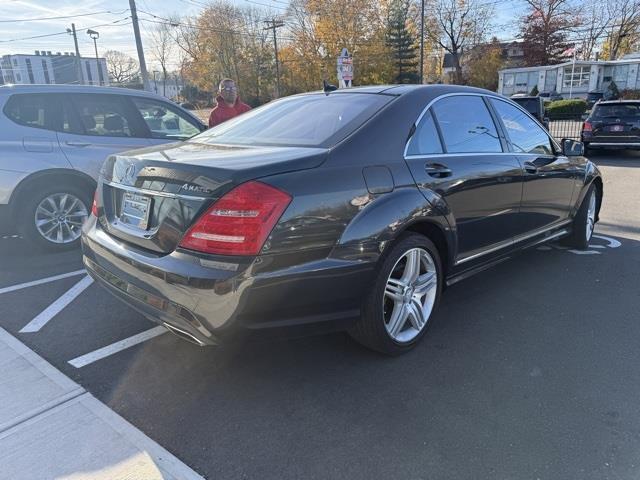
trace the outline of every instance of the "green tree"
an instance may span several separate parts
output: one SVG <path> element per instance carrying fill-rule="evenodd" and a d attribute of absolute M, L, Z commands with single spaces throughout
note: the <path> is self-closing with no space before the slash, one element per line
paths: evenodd
<path fill-rule="evenodd" d="M 502 48 L 498 39 L 494 37 L 491 43 L 484 45 L 480 45 L 473 48 L 469 54 L 467 83 L 471 85 L 490 90 L 496 91 L 498 87 L 498 71 L 503 67 Z"/>
<path fill-rule="evenodd" d="M 418 49 L 416 35 L 411 29 L 409 23 L 411 2 L 407 0 L 394 0 L 390 8 L 387 32 L 387 43 L 392 55 L 395 73 L 393 81 L 396 83 L 418 83 L 419 80 L 417 54 Z"/>

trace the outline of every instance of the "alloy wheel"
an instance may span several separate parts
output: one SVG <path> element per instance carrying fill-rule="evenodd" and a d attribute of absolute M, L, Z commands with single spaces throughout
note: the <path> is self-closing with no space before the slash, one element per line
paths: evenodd
<path fill-rule="evenodd" d="M 72 194 L 68 193 L 54 193 L 44 198 L 38 205 L 35 212 L 35 222 L 36 228 L 41 236 L 52 243 L 63 244 L 71 243 L 79 238 L 81 234 L 81 228 L 84 222 L 88 217 L 87 207 L 79 198 Z"/>
<path fill-rule="evenodd" d="M 586 226 L 586 239 L 588 243 L 592 236 L 594 229 L 595 225 L 596 207 L 596 194 L 594 190 L 590 197 L 588 206 Z"/>
<path fill-rule="evenodd" d="M 386 330 L 390 337 L 397 342 L 402 343 L 410 342 L 425 328 L 433 309 L 435 303 L 438 285 L 438 275 L 435 262 L 429 252 L 422 248 L 412 248 L 399 258 L 391 272 L 385 287 L 383 302 L 383 312 Z"/>

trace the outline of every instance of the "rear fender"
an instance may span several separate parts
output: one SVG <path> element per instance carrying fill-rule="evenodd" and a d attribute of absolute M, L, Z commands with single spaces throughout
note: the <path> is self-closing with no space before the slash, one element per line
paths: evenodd
<path fill-rule="evenodd" d="M 351 259 L 355 256 L 361 256 L 363 260 L 377 261 L 387 247 L 405 231 L 413 226 L 422 222 L 428 222 L 434 224 L 445 233 L 449 252 L 455 252 L 455 236 L 446 219 L 439 210 L 435 209 L 415 187 L 406 187 L 397 189 L 374 199 L 364 206 L 361 210 L 351 221 L 344 231 L 337 245 L 332 254 L 334 258 L 346 258 Z"/>

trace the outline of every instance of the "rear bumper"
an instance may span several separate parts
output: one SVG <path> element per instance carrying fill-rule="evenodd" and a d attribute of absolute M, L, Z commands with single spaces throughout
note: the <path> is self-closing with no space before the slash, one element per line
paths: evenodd
<path fill-rule="evenodd" d="M 605 149 L 640 149 L 640 139 L 636 142 L 631 142 L 627 141 L 621 142 L 610 142 L 588 141 L 586 142 L 588 147 L 594 149 L 598 148 Z"/>
<path fill-rule="evenodd" d="M 254 331 L 270 332 L 279 335 L 301 335 L 348 328 L 358 318 L 361 299 L 372 281 L 373 263 L 353 262 L 342 260 L 322 259 L 280 268 L 271 268 L 267 266 L 287 263 L 263 257 L 248 259 L 200 256 L 183 251 L 176 251 L 168 255 L 159 256 L 135 249 L 109 236 L 97 223 L 94 216 L 84 226 L 82 241 L 84 263 L 90 275 L 112 293 L 150 319 L 188 335 L 192 341 L 204 345 L 215 345 L 232 333 Z"/>

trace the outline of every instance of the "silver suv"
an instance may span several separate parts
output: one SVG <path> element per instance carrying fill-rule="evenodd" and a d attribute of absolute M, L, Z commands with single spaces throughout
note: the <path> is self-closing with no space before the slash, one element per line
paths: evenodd
<path fill-rule="evenodd" d="M 103 87 L 55 85 L 26 85 L 22 86 L 0 86 L 0 225 L 5 232 L 20 232 L 24 237 L 49 250 L 58 250 L 75 246 L 79 243 L 82 224 L 89 214 L 97 177 L 104 159 L 113 153 L 187 139 L 204 130 L 206 126 L 191 113 L 159 96 L 142 91 Z"/>

